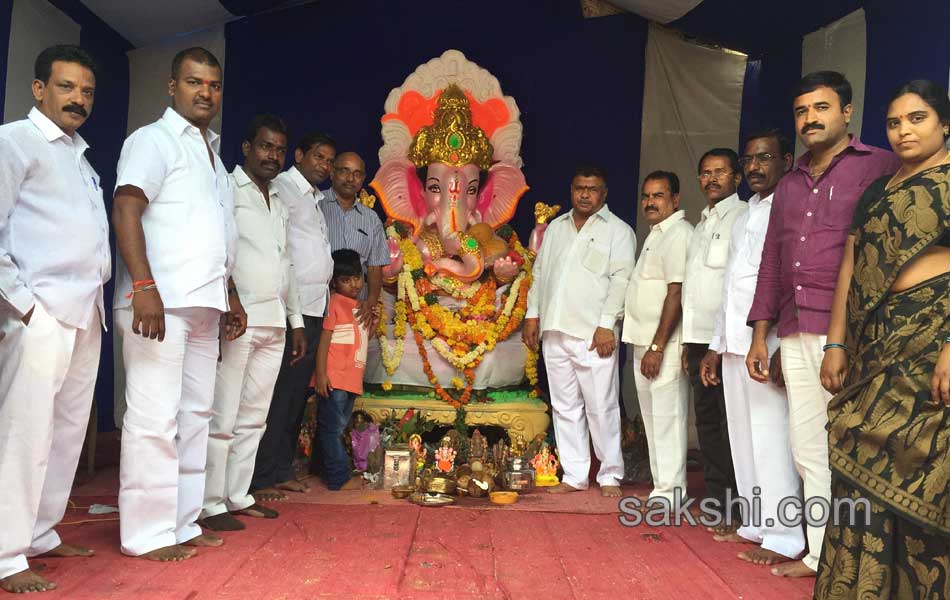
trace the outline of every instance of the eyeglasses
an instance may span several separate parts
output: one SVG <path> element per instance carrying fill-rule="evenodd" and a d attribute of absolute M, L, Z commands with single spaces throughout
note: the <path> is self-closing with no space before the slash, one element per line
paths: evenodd
<path fill-rule="evenodd" d="M 711 171 L 709 170 L 702 171 L 699 175 L 699 179 L 718 179 L 730 173 L 732 169 L 718 168 Z"/>
<path fill-rule="evenodd" d="M 767 152 L 763 152 L 752 155 L 744 155 L 740 157 L 739 162 L 742 167 L 745 167 L 755 161 L 756 161 L 760 164 L 767 164 L 777 157 L 776 155 Z"/>

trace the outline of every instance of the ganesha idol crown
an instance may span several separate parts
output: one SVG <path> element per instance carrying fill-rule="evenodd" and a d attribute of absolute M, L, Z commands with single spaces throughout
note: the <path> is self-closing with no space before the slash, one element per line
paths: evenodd
<path fill-rule="evenodd" d="M 487 171 L 491 167 L 493 151 L 492 147 L 482 130 L 472 124 L 472 115 L 468 100 L 461 88 L 454 84 L 450 84 L 439 97 L 432 125 L 422 127 L 417 133 L 407 156 L 418 169 L 437 162 L 453 166 L 473 164 L 483 171 Z"/>

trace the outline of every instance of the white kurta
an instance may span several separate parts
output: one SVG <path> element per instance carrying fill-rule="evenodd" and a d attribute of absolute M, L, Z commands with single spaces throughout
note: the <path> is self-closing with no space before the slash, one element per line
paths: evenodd
<path fill-rule="evenodd" d="M 99 363 L 104 284 L 111 275 L 108 229 L 99 177 L 85 158 L 86 143 L 77 133 L 69 137 L 35 107 L 26 119 L 0 127 L 0 332 L 4 333 L 0 342 L 0 502 L 4 523 L 0 530 L 0 579 L 27 569 L 27 557 L 47 552 L 61 543 L 53 527 L 61 520 L 66 507 L 86 431 Z M 21 319 L 32 310 L 28 326 Z"/>
<path fill-rule="evenodd" d="M 617 322 L 623 310 L 623 298 L 634 262 L 636 240 L 632 229 L 604 206 L 577 230 L 571 211 L 552 221 L 545 232 L 533 272 L 534 282 L 529 292 L 526 318 L 539 318 L 543 355 L 550 385 L 553 419 L 557 444 L 564 473 L 564 482 L 578 489 L 587 489 L 590 464 L 589 448 L 591 441 L 601 464 L 596 481 L 601 485 L 618 485 L 624 474 L 620 440 L 618 350 L 605 359 L 590 348 L 594 332 L 599 327 L 614 330 L 615 341 L 618 337 Z"/>

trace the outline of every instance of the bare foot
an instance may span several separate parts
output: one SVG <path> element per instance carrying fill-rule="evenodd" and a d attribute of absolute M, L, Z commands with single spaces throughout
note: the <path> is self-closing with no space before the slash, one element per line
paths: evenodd
<path fill-rule="evenodd" d="M 814 577 L 817 573 L 805 565 L 804 561 L 798 560 L 800 561 L 787 562 L 771 569 L 771 574 L 782 577 Z"/>
<path fill-rule="evenodd" d="M 734 533 L 738 530 L 738 526 L 734 524 L 730 525 L 725 524 L 721 524 L 713 527 L 705 527 L 706 531 L 713 534 L 717 536 L 726 536 Z"/>
<path fill-rule="evenodd" d="M 258 502 L 268 502 L 286 500 L 287 496 L 280 490 L 272 487 L 267 488 L 262 488 L 251 493 L 252 497 Z"/>
<path fill-rule="evenodd" d="M 179 562 L 193 557 L 197 552 L 197 550 L 179 545 L 171 545 L 148 552 L 139 556 L 139 558 L 160 562 Z"/>
<path fill-rule="evenodd" d="M 363 488 L 364 479 L 360 476 L 356 477 L 353 477 L 342 486 L 341 486 L 340 490 L 358 490 Z"/>
<path fill-rule="evenodd" d="M 42 577 L 29 569 L 27 569 L 0 579 L 0 588 L 11 593 L 23 593 L 48 591 L 56 589 L 56 584 Z"/>
<path fill-rule="evenodd" d="M 277 484 L 276 489 L 299 493 L 309 493 L 311 489 L 306 483 L 294 479 Z"/>
<path fill-rule="evenodd" d="M 614 485 L 601 485 L 601 492 L 603 497 L 621 497 L 621 490 L 620 486 Z"/>
<path fill-rule="evenodd" d="M 61 543 L 61 544 L 45 553 L 39 555 L 35 558 L 64 557 L 91 557 L 95 555 L 95 551 L 89 548 L 82 546 Z"/>
<path fill-rule="evenodd" d="M 582 490 L 563 482 L 562 482 L 557 485 L 547 489 L 547 492 L 553 494 L 561 494 L 573 492 L 582 491 Z"/>
<path fill-rule="evenodd" d="M 268 507 L 256 503 L 241 510 L 231 511 L 231 514 L 238 515 L 243 515 L 256 518 L 264 518 L 273 519 L 280 515 L 277 511 Z"/>
<path fill-rule="evenodd" d="M 713 535 L 713 539 L 717 542 L 738 543 L 742 543 L 749 544 L 754 543 L 749 540 L 741 536 L 734 532 L 730 533 L 722 534 L 717 534 Z"/>
<path fill-rule="evenodd" d="M 753 550 L 740 552 L 737 556 L 742 560 L 758 565 L 772 565 L 790 561 L 792 559 L 773 551 L 762 548 L 757 548 Z"/>
<path fill-rule="evenodd" d="M 224 541 L 221 537 L 211 534 L 203 534 L 182 543 L 182 545 L 194 547 L 219 547 L 223 545 Z"/>

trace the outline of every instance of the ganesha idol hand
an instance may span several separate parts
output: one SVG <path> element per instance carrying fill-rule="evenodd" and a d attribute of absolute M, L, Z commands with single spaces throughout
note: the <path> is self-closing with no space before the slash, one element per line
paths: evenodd
<path fill-rule="evenodd" d="M 398 243 L 395 239 L 387 238 L 387 247 L 389 252 L 390 264 L 382 268 L 382 272 L 384 279 L 393 279 L 397 277 L 403 266 L 403 255 Z"/>
<path fill-rule="evenodd" d="M 493 272 L 497 280 L 500 282 L 506 283 L 512 281 L 519 271 L 519 265 L 508 256 L 502 258 L 496 259 L 493 264 Z"/>
<path fill-rule="evenodd" d="M 453 232 L 442 239 L 442 245 L 445 256 L 458 256 L 461 254 L 462 244 L 462 234 L 459 232 Z"/>

